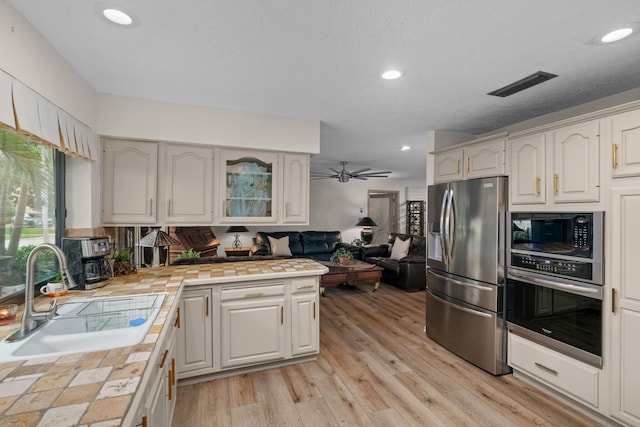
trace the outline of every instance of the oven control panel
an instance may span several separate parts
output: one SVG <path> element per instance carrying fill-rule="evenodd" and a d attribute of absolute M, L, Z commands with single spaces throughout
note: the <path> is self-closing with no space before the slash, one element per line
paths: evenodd
<path fill-rule="evenodd" d="M 544 273 L 548 273 L 567 277 L 584 279 L 589 280 L 593 280 L 592 264 L 588 262 L 570 261 L 545 257 L 530 255 L 511 253 L 511 266 L 527 269 Z"/>

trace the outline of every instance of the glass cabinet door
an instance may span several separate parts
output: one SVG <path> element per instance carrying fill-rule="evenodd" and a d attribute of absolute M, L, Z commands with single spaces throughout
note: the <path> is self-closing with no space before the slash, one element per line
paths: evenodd
<path fill-rule="evenodd" d="M 221 154 L 222 168 L 225 174 L 223 182 L 224 186 L 223 216 L 222 221 L 228 223 L 267 223 L 276 221 L 277 181 L 277 153 L 249 152 L 243 152 L 232 150 L 224 150 Z"/>

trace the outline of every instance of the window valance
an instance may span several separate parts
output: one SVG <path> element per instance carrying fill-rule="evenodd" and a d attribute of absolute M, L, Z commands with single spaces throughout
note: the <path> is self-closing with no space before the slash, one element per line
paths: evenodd
<path fill-rule="evenodd" d="M 0 127 L 7 128 L 27 137 L 44 145 L 51 146 L 66 154 L 90 161 L 94 160 L 98 149 L 97 140 L 92 130 L 87 126 L 19 81 L 0 70 Z"/>

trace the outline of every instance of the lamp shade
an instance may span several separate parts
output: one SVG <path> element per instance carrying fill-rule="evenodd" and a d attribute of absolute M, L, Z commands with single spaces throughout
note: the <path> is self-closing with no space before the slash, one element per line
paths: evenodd
<path fill-rule="evenodd" d="M 374 227 L 378 225 L 369 217 L 362 217 L 364 218 L 360 218 L 357 223 L 356 226 L 363 227 Z"/>
<path fill-rule="evenodd" d="M 226 233 L 237 233 L 248 232 L 249 230 L 244 226 L 229 226 L 225 232 Z"/>
<path fill-rule="evenodd" d="M 139 246 L 148 247 L 161 247 L 173 245 L 180 245 L 181 243 L 163 231 L 158 229 L 152 231 L 140 239 Z"/>

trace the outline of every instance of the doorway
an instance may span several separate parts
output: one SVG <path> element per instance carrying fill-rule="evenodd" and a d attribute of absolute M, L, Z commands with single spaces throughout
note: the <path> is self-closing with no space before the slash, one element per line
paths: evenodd
<path fill-rule="evenodd" d="M 378 225 L 372 229 L 374 233 L 372 244 L 375 245 L 388 243 L 388 237 L 390 233 L 394 233 L 398 231 L 399 195 L 399 191 L 390 191 L 368 190 L 368 216 Z"/>

